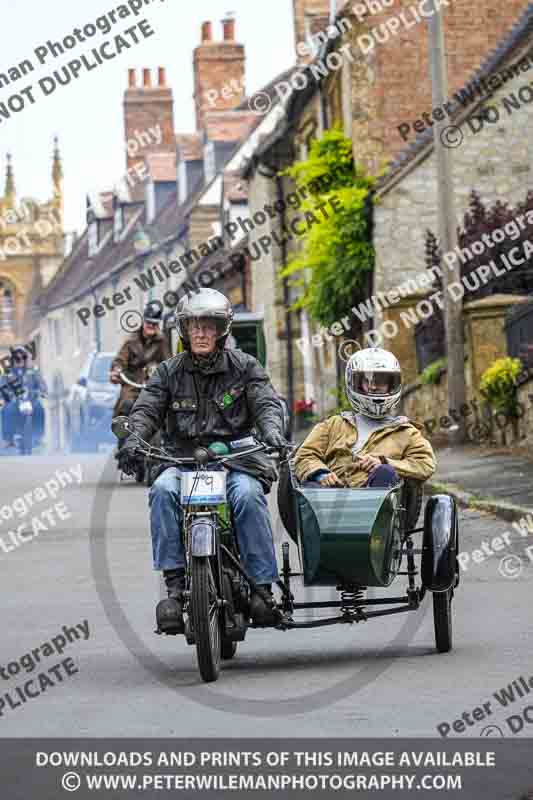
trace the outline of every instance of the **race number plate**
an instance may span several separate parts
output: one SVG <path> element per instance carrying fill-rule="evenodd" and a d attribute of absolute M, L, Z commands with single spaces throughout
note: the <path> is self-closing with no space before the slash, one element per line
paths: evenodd
<path fill-rule="evenodd" d="M 197 472 L 186 472 L 181 475 L 181 500 L 182 504 L 202 505 L 218 505 L 226 502 L 226 479 L 227 475 L 226 471 L 201 471 Z"/>

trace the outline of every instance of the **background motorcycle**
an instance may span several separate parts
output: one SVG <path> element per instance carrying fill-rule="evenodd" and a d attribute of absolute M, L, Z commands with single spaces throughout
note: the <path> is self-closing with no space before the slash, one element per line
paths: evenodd
<path fill-rule="evenodd" d="M 145 483 L 150 486 L 150 475 L 151 461 L 147 458 L 139 458 L 138 465 L 135 474 L 135 479 L 137 483 Z M 128 378 L 122 370 L 118 374 L 121 382 L 132 387 L 140 390 L 144 389 L 146 385 L 145 383 L 141 384 L 135 382 Z M 153 445 L 158 446 L 160 443 L 160 435 L 157 433 L 152 441 Z M 121 443 L 119 439 L 119 448 L 120 450 Z"/>

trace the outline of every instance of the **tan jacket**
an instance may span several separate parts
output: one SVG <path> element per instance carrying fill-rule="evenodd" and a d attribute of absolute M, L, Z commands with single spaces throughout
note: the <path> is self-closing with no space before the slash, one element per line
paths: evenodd
<path fill-rule="evenodd" d="M 315 426 L 298 450 L 295 459 L 297 477 L 301 481 L 306 480 L 310 474 L 320 469 L 328 469 L 353 488 L 363 486 L 368 479 L 369 474 L 357 467 L 357 462 L 353 461 L 351 449 L 357 440 L 357 428 L 352 415 L 346 412 L 341 415 L 336 415 Z M 431 444 L 407 417 L 400 417 L 396 423 L 392 423 L 379 430 L 373 432 L 357 455 L 384 456 L 400 477 L 427 480 L 436 470 L 436 460 Z"/>
<path fill-rule="evenodd" d="M 123 371 L 128 378 L 136 383 L 143 384 L 148 380 L 154 368 L 171 357 L 170 350 L 166 338 L 160 333 L 148 340 L 144 340 L 139 331 L 129 336 L 124 343 L 111 365 L 111 371 L 118 370 Z M 121 389 L 121 393 L 118 399 L 113 412 L 114 416 L 121 414 L 125 401 L 135 401 L 140 394 L 140 390 L 124 384 Z"/>

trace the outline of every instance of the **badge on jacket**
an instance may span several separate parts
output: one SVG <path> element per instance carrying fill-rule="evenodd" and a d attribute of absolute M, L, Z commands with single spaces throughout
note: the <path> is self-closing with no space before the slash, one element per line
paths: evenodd
<path fill-rule="evenodd" d="M 184 398 L 180 400 L 176 400 L 172 403 L 172 407 L 174 411 L 184 410 L 192 410 L 196 408 L 196 404 L 193 398 Z"/>

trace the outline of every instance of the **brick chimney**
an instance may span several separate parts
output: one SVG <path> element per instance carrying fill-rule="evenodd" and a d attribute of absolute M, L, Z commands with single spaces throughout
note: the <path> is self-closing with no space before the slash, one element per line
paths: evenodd
<path fill-rule="evenodd" d="M 128 70 L 128 86 L 124 96 L 124 110 L 126 161 L 126 168 L 129 169 L 140 162 L 144 162 L 144 156 L 151 151 L 175 153 L 175 142 L 173 108 L 173 96 L 171 88 L 166 85 L 165 68 L 159 67 L 157 76 L 145 67 L 142 71 L 142 84 L 137 84 L 137 72 L 133 69 Z"/>
<path fill-rule="evenodd" d="M 213 27 L 211 22 L 204 22 L 201 31 L 201 43 L 194 51 L 193 63 L 194 67 L 194 96 L 196 112 L 196 130 L 201 131 L 205 126 L 205 113 L 211 111 L 222 111 L 235 109 L 245 98 L 245 47 L 235 41 L 235 19 L 228 15 L 222 22 L 223 39 L 219 41 L 213 40 Z"/>
<path fill-rule="evenodd" d="M 331 4 L 330 0 L 293 0 L 294 29 L 295 39 L 295 49 L 298 62 L 308 62 L 313 56 L 312 51 L 308 49 L 307 53 L 303 47 L 297 48 L 300 43 L 306 44 L 311 36 L 321 31 L 326 31 L 329 23 L 330 8 Z"/>

